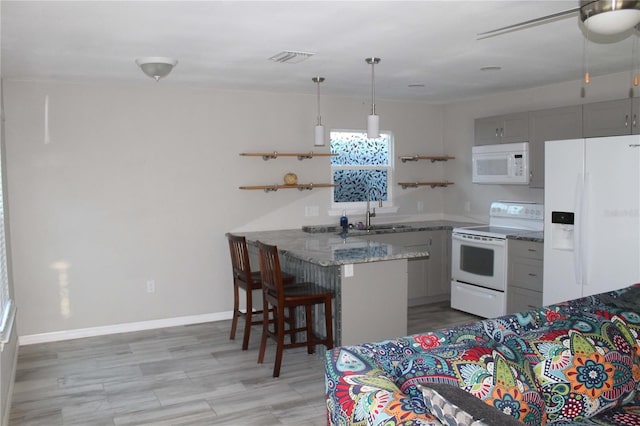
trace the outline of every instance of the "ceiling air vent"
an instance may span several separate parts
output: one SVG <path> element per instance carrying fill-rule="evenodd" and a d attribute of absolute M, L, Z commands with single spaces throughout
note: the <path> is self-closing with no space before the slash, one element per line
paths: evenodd
<path fill-rule="evenodd" d="M 283 51 L 269 58 L 269 59 L 275 62 L 293 64 L 301 62 L 307 59 L 316 53 L 297 51 Z"/>

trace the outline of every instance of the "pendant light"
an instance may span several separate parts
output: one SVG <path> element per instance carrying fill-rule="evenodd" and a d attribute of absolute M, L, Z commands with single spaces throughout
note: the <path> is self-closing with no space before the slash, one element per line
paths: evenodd
<path fill-rule="evenodd" d="M 320 105 L 320 84 L 326 79 L 323 77 L 313 77 L 312 81 L 317 84 L 317 123 L 315 127 L 315 131 L 314 146 L 325 146 L 325 131 L 324 127 L 321 122 Z"/>
<path fill-rule="evenodd" d="M 375 65 L 379 63 L 381 59 L 376 57 L 371 57 L 364 60 L 371 65 L 372 73 L 372 98 L 371 113 L 368 117 L 367 124 L 367 137 L 371 139 L 380 137 L 379 117 L 376 113 L 375 108 L 375 78 L 374 69 Z"/>

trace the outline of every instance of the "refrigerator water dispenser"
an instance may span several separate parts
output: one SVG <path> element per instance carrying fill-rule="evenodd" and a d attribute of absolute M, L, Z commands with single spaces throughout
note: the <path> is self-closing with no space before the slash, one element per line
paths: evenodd
<path fill-rule="evenodd" d="M 552 248 L 562 250 L 574 250 L 574 228 L 575 214 L 572 212 L 568 212 L 552 211 L 552 216 L 551 220 L 552 228 Z"/>

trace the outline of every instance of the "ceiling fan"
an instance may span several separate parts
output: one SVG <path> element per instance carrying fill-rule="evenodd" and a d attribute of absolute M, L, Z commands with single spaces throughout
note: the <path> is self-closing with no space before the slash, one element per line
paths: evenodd
<path fill-rule="evenodd" d="M 640 24 L 640 1 L 634 0 L 580 0 L 579 7 L 566 10 L 503 27 L 477 34 L 480 37 L 494 35 L 504 32 L 508 30 L 513 30 L 537 23 L 543 23 L 549 20 L 579 13 L 580 18 L 589 32 L 605 35 L 612 35 L 622 33 Z"/>

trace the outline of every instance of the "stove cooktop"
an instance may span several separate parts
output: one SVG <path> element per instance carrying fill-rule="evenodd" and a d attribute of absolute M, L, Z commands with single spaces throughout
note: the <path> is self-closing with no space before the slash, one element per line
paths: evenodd
<path fill-rule="evenodd" d="M 521 202 L 498 201 L 492 203 L 489 215 L 489 225 L 484 225 L 456 228 L 452 231 L 459 234 L 475 235 L 480 236 L 499 238 L 508 238 L 506 236 L 521 235 L 543 230 L 544 225 L 543 218 L 544 206 L 541 204 Z"/>
<path fill-rule="evenodd" d="M 520 235 L 535 232 L 534 230 L 528 229 L 504 227 L 487 225 L 483 225 L 481 226 L 473 226 L 453 229 L 453 233 L 472 235 L 476 235 L 500 238 L 507 238 L 507 236 Z"/>

